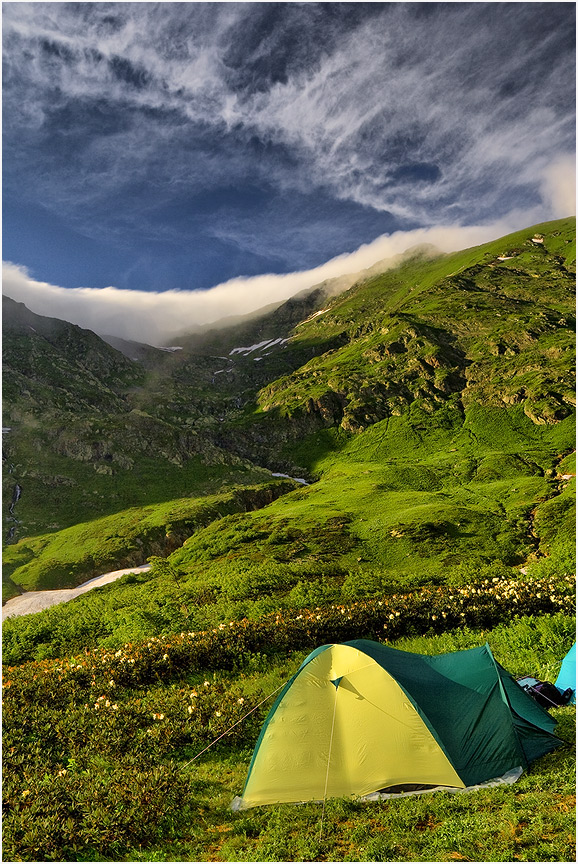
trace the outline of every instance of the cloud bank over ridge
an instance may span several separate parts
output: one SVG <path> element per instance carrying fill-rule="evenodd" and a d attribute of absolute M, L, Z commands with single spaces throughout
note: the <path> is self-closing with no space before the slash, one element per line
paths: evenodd
<path fill-rule="evenodd" d="M 455 251 L 495 239 L 510 231 L 525 227 L 525 214 L 518 213 L 492 225 L 463 227 L 435 227 L 385 235 L 349 254 L 341 255 L 314 269 L 286 274 L 267 274 L 254 277 L 234 279 L 206 290 L 152 292 L 123 290 L 112 287 L 68 289 L 35 280 L 20 266 L 7 262 L 3 266 L 3 292 L 38 314 L 63 319 L 103 335 L 109 335 L 160 346 L 186 331 L 231 315 L 247 314 L 274 302 L 280 302 L 299 292 L 325 280 L 352 274 L 351 279 L 344 282 L 344 289 L 355 282 L 355 276 L 379 261 L 400 255 L 413 246 L 427 242 L 444 252 Z"/>

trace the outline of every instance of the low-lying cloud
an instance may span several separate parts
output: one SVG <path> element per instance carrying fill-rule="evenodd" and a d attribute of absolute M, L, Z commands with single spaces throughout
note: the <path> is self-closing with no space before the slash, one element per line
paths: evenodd
<path fill-rule="evenodd" d="M 274 302 L 282 302 L 298 292 L 330 279 L 350 274 L 342 283 L 343 290 L 352 284 L 360 273 L 383 259 L 389 259 L 418 244 L 432 244 L 444 253 L 486 242 L 528 224 L 528 212 L 509 215 L 507 219 L 484 226 L 440 226 L 384 235 L 351 253 L 338 256 L 313 269 L 286 274 L 268 274 L 247 278 L 239 277 L 205 290 L 150 292 L 123 290 L 112 287 L 100 288 L 81 287 L 70 289 L 35 280 L 23 266 L 8 262 L 3 264 L 3 293 L 41 315 L 59 318 L 99 333 L 159 346 L 166 344 L 182 333 L 229 316 L 249 313 Z"/>

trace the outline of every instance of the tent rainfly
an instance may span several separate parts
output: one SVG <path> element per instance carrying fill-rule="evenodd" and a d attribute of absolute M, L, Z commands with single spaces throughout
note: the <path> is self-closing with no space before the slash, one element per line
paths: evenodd
<path fill-rule="evenodd" d="M 563 659 L 561 669 L 554 685 L 562 692 L 571 687 L 574 692 L 569 704 L 575 704 L 576 700 L 576 645 L 575 643 Z"/>
<path fill-rule="evenodd" d="M 333 797 L 363 797 L 444 787 L 455 791 L 508 775 L 515 778 L 534 760 L 563 743 L 553 733 L 556 721 L 530 697 L 495 660 L 488 646 L 437 656 L 426 656 L 402 651 L 368 640 L 355 640 L 347 643 L 323 645 L 312 652 L 279 694 L 263 726 L 254 751 L 243 793 L 232 805 L 235 811 L 272 803 L 320 801 Z"/>

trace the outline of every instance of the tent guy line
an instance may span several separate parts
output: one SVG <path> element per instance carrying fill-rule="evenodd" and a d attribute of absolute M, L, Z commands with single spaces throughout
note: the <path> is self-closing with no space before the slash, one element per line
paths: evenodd
<path fill-rule="evenodd" d="M 215 739 L 202 750 L 198 753 L 190 760 L 181 767 L 185 768 L 206 752 L 215 744 L 229 733 L 234 728 L 241 723 L 256 710 L 269 699 L 281 690 L 288 683 L 287 681 L 282 683 L 279 687 L 267 696 L 242 717 L 232 725 L 224 732 Z"/>

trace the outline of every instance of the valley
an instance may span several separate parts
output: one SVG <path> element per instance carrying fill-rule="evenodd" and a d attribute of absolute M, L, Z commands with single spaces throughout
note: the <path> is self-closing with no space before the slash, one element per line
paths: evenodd
<path fill-rule="evenodd" d="M 331 283 L 315 287 L 274 308 L 179 338 L 171 352 L 117 341 L 120 352 L 94 334 L 64 322 L 38 316 L 4 298 L 4 444 L 5 558 L 4 600 L 23 590 L 72 587 L 107 570 L 145 563 L 146 555 L 170 555 L 190 590 L 219 592 L 239 570 L 251 581 L 261 568 L 293 570 L 275 589 L 260 592 L 270 603 L 284 605 L 297 584 L 306 584 L 312 599 L 336 599 L 356 581 L 374 585 L 376 590 L 458 579 L 460 573 L 543 565 L 547 557 L 569 554 L 573 435 L 573 334 L 574 262 L 573 219 L 534 227 L 474 249 L 443 255 L 419 246 L 382 273 L 371 272 L 339 294 Z M 230 505 L 217 506 L 219 499 L 241 501 L 245 515 L 230 516 Z M 208 513 L 191 538 L 191 511 Z M 548 521 L 554 498 L 561 521 L 556 529 Z"/>

